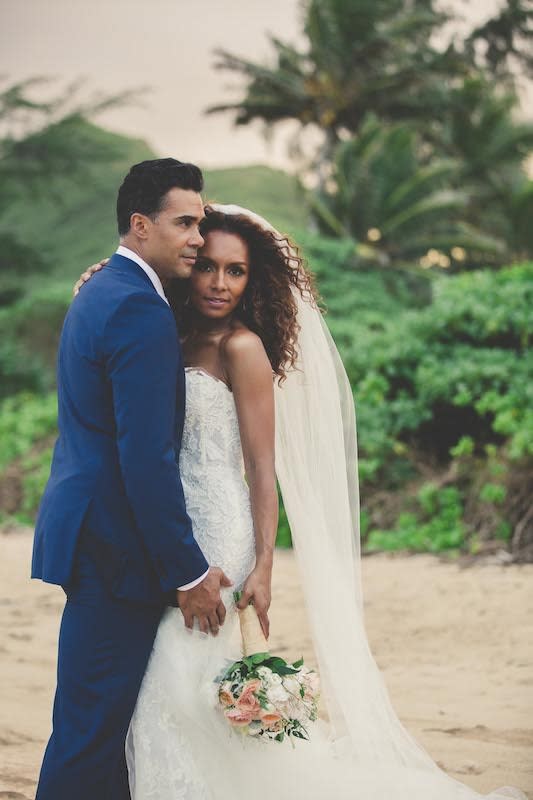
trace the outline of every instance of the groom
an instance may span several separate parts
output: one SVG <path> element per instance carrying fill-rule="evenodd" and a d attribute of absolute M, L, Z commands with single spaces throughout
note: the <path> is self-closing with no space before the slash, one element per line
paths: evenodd
<path fill-rule="evenodd" d="M 231 584 L 221 569 L 209 566 L 194 538 L 177 465 L 185 408 L 184 368 L 174 318 L 162 288 L 172 279 L 188 277 L 203 241 L 198 227 L 203 215 L 201 171 L 195 166 L 170 159 L 158 159 L 133 166 L 118 193 L 117 214 L 121 245 L 106 267 L 75 297 L 64 322 L 58 354 L 59 437 L 55 447 L 50 477 L 39 509 L 34 542 L 32 577 L 64 586 L 67 597 L 60 630 L 57 681 L 52 732 L 42 766 L 36 800 L 126 800 L 130 797 L 124 751 L 125 738 L 162 612 L 171 601 L 179 605 L 189 626 L 196 617 L 202 629 L 216 634 L 226 615 L 219 588 Z"/>

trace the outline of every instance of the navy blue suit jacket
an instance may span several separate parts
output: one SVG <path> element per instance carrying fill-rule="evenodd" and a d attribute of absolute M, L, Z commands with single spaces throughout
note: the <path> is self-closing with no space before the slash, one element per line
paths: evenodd
<path fill-rule="evenodd" d="M 95 274 L 74 300 L 65 318 L 58 355 L 58 413 L 59 437 L 55 446 L 50 477 L 43 495 L 36 524 L 31 577 L 68 586 L 72 579 L 78 540 L 89 553 L 103 579 L 116 597 L 144 602 L 160 602 L 166 593 L 199 577 L 209 566 L 194 537 L 186 510 L 176 456 L 181 443 L 185 405 L 185 387 L 182 357 L 173 314 L 142 269 L 128 258 L 115 254 L 103 271 Z"/>

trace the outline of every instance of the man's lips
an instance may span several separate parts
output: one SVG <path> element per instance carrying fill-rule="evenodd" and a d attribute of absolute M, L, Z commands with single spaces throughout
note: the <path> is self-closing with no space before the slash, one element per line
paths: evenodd
<path fill-rule="evenodd" d="M 181 257 L 184 258 L 182 259 L 192 264 L 193 264 L 197 261 L 196 260 L 197 257 L 193 255 L 189 256 L 185 255 Z"/>

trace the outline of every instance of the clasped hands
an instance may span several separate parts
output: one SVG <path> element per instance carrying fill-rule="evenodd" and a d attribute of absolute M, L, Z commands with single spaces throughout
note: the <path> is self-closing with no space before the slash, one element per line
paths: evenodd
<path fill-rule="evenodd" d="M 191 589 L 177 591 L 177 602 L 184 618 L 185 626 L 192 630 L 195 617 L 198 621 L 200 630 L 205 633 L 211 633 L 216 636 L 226 617 L 226 609 L 220 595 L 221 588 L 232 586 L 232 582 L 219 567 L 211 567 L 206 577 L 196 586 Z M 271 599 L 270 586 L 270 573 L 257 566 L 249 575 L 243 587 L 240 600 L 237 605 L 241 610 L 252 602 L 256 610 L 264 634 L 268 639 L 269 631 L 268 611 Z"/>

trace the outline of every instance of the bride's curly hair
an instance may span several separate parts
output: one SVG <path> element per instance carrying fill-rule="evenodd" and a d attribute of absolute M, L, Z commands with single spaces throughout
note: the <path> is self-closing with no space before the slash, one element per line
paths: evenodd
<path fill-rule="evenodd" d="M 200 226 L 200 234 L 204 237 L 214 230 L 238 235 L 248 246 L 250 265 L 249 280 L 240 303 L 234 313 L 245 326 L 260 337 L 274 372 L 281 382 L 285 379 L 287 370 L 293 367 L 297 358 L 296 346 L 298 333 L 297 306 L 293 291 L 297 289 L 304 298 L 319 303 L 312 274 L 306 269 L 297 247 L 286 238 L 263 228 L 246 215 L 223 213 L 206 205 L 205 217 Z M 174 311 L 180 332 L 186 336 L 192 329 L 194 318 L 188 305 L 188 282 L 175 280 L 167 289 L 168 299 Z"/>

